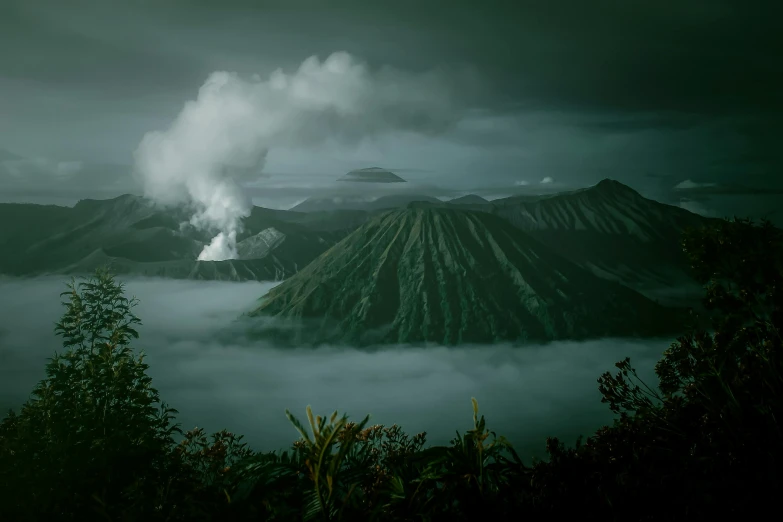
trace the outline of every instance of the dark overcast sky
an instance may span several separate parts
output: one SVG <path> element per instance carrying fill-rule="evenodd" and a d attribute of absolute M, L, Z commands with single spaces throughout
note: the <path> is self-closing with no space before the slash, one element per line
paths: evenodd
<path fill-rule="evenodd" d="M 0 0 L 0 164 L 0 199 L 68 199 L 134 190 L 129 172 L 133 152 L 146 132 L 166 128 L 212 72 L 222 70 L 265 77 L 278 68 L 293 72 L 307 57 L 345 51 L 375 68 L 387 66 L 418 73 L 441 67 L 469 67 L 476 71 L 482 87 L 471 92 L 470 109 L 454 128 L 435 136 L 390 135 L 354 145 L 272 148 L 266 166 L 271 188 L 260 188 L 260 203 L 293 202 L 349 169 L 379 165 L 398 170 L 408 180 L 452 191 L 473 190 L 489 194 L 535 186 L 545 177 L 555 178 L 558 187 L 583 186 L 611 176 L 650 196 L 670 200 L 685 196 L 671 191 L 675 185 L 690 180 L 687 205 L 709 212 L 726 212 L 705 189 L 720 186 L 736 200 L 753 201 L 748 188 L 767 192 L 764 205 L 776 205 L 775 191 L 783 188 L 780 120 L 783 113 L 783 64 L 780 22 L 783 11 L 780 1 L 726 0 L 561 0 L 501 2 L 451 0 L 287 1 L 74 1 Z"/>

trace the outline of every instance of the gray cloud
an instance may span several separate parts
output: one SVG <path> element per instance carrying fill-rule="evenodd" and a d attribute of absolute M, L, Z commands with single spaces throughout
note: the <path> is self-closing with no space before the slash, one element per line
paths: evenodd
<path fill-rule="evenodd" d="M 739 217 L 757 219 L 766 218 L 779 226 L 783 226 L 783 214 L 780 210 L 783 206 L 783 187 L 771 185 L 752 186 L 736 183 L 724 183 L 718 182 L 686 179 L 673 186 L 671 192 L 671 197 L 679 202 L 679 206 L 695 213 L 707 216 L 725 218 Z"/>
<path fill-rule="evenodd" d="M 200 89 L 197 98 L 186 103 L 179 115 L 166 130 L 146 133 L 135 152 L 135 172 L 144 187 L 145 195 L 163 205 L 193 205 L 191 224 L 201 229 L 218 231 L 212 241 L 199 255 L 200 260 L 222 260 L 236 257 L 236 238 L 243 217 L 249 216 L 251 206 L 239 183 L 254 180 L 263 169 L 269 152 L 276 147 L 306 147 L 328 142 L 352 145 L 379 135 L 397 132 L 408 132 L 426 136 L 442 133 L 460 120 L 466 107 L 461 105 L 460 92 L 470 92 L 477 82 L 467 69 L 458 74 L 436 69 L 422 73 L 410 73 L 385 66 L 375 71 L 345 52 L 334 52 L 321 61 L 318 56 L 308 57 L 293 73 L 277 69 L 264 79 L 256 73 L 250 80 L 226 71 L 213 72 Z"/>
<path fill-rule="evenodd" d="M 67 179 L 82 172 L 84 168 L 84 164 L 80 161 L 53 161 L 43 158 L 36 158 L 34 159 L 15 159 L 2 161 L 0 165 L 8 178 L 12 180 L 30 180 L 36 176 L 41 176 L 44 182 L 62 178 Z"/>
<path fill-rule="evenodd" d="M 130 167 L 111 163 L 89 163 L 76 159 L 56 159 L 41 157 L 27 158 L 0 149 L 0 189 L 3 195 L 0 202 L 23 200 L 28 197 L 35 201 L 48 196 L 58 202 L 68 204 L 79 199 L 94 197 L 113 197 L 121 193 L 138 192 L 140 187 L 130 176 Z"/>
<path fill-rule="evenodd" d="M 693 212 L 707 216 L 722 218 L 750 218 L 758 221 L 763 218 L 768 219 L 778 227 L 783 227 L 783 212 L 779 209 L 783 208 L 783 198 L 780 193 L 763 194 L 719 193 L 706 195 L 685 193 L 679 191 L 675 193 L 679 198 L 676 204 Z"/>
<path fill-rule="evenodd" d="M 164 399 L 181 411 L 179 419 L 187 429 L 196 425 L 211 430 L 226 428 L 245 434 L 256 449 L 275 449 L 287 446 L 298 436 L 283 415 L 284 408 L 300 414 L 309 403 L 320 414 L 339 409 L 356 418 L 372 413 L 372 422 L 401 425 L 410 432 L 429 431 L 431 443 L 446 443 L 458 428 L 464 432 L 471 424 L 470 397 L 475 395 L 490 426 L 516 443 L 523 455 L 541 454 L 546 435 L 560 435 L 570 441 L 612 420 L 609 410 L 601 403 L 595 379 L 625 355 L 631 356 L 647 380 L 668 340 L 604 340 L 585 343 L 559 343 L 515 349 L 505 346 L 478 346 L 455 349 L 396 347 L 370 352 L 332 348 L 314 350 L 281 350 L 262 343 L 218 342 L 215 334 L 271 286 L 264 283 L 237 284 L 150 280 L 130 280 L 126 290 L 142 299 L 137 311 L 144 323 L 137 346 L 147 351 L 154 381 Z M 64 287 L 60 278 L 32 280 L 3 280 L 0 288 L 0 408 L 18 407 L 43 373 L 45 360 L 59 344 L 51 329 L 61 313 L 58 294 Z"/>
<path fill-rule="evenodd" d="M 723 217 L 718 215 L 714 209 L 710 208 L 700 201 L 687 198 L 681 198 L 679 201 L 679 205 L 680 207 L 693 213 L 708 217 Z"/>
<path fill-rule="evenodd" d="M 256 2 L 242 0 L 162 2 L 7 0 L 0 7 L 0 93 L 0 145 L 24 156 L 74 159 L 86 163 L 131 163 L 131 153 L 146 132 L 168 126 L 210 73 L 219 70 L 266 77 L 279 67 L 289 71 L 310 55 L 326 56 L 341 48 L 366 61 L 372 70 L 387 66 L 418 73 L 438 68 L 474 67 L 486 87 L 472 92 L 471 104 L 484 108 L 441 138 L 393 137 L 364 146 L 362 155 L 335 144 L 272 151 L 266 162 L 270 171 L 315 170 L 334 178 L 353 168 L 377 164 L 388 167 L 400 165 L 431 171 L 420 181 L 464 190 L 476 185 L 509 186 L 518 180 L 537 181 L 548 175 L 566 184 L 588 185 L 608 176 L 677 203 L 670 186 L 685 179 L 707 179 L 720 184 L 754 179 L 752 186 L 780 188 L 781 155 L 779 122 L 783 111 L 783 69 L 773 51 L 781 46 L 779 2 L 727 0 L 692 2 L 619 3 L 612 0 L 582 1 L 460 3 L 437 0 L 425 3 L 296 0 Z M 674 175 L 675 182 L 665 188 L 644 177 L 646 171 Z M 74 179 L 57 191 L 100 190 Z M 55 198 L 50 187 L 38 187 L 40 198 Z"/>
<path fill-rule="evenodd" d="M 745 185 L 708 182 L 695 182 L 687 179 L 674 186 L 674 190 L 686 195 L 766 195 L 783 194 L 783 188 L 771 187 L 752 187 Z"/>

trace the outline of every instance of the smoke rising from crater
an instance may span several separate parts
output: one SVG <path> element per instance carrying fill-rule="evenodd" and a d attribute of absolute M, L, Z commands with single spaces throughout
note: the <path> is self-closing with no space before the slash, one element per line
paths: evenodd
<path fill-rule="evenodd" d="M 268 152 L 277 146 L 302 147 L 332 141 L 352 144 L 382 133 L 400 131 L 434 134 L 448 129 L 460 119 L 465 109 L 456 90 L 463 94 L 478 85 L 471 71 L 451 72 L 439 69 L 424 73 L 410 73 L 386 67 L 374 71 L 345 52 L 336 52 L 321 62 L 316 55 L 306 59 L 292 75 L 276 69 L 268 78 L 243 79 L 235 73 L 214 72 L 200 89 L 196 100 L 188 101 L 178 116 L 167 130 L 146 133 L 135 153 L 135 173 L 143 183 L 146 196 L 163 205 L 188 205 L 193 208 L 192 225 L 215 233 L 214 240 L 200 253 L 199 260 L 220 260 L 236 257 L 236 235 L 240 231 L 242 218 L 249 215 L 252 204 L 241 188 L 241 182 L 259 178 Z"/>

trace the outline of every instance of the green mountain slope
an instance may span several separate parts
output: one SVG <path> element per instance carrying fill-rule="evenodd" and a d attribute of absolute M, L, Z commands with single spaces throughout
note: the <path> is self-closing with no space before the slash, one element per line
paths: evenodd
<path fill-rule="evenodd" d="M 353 194 L 344 196 L 314 197 L 309 198 L 289 210 L 297 212 L 328 212 L 352 210 L 356 211 L 360 210 L 368 212 L 374 212 L 403 207 L 413 202 L 429 202 L 437 205 L 441 201 L 432 196 L 422 194 L 404 193 L 375 196 L 368 190 L 364 195 Z"/>
<path fill-rule="evenodd" d="M 471 206 L 482 206 L 489 205 L 491 202 L 482 197 L 474 194 L 470 194 L 452 199 L 446 202 L 450 205 Z"/>
<path fill-rule="evenodd" d="M 701 288 L 691 279 L 688 265 L 681 246 L 682 233 L 686 228 L 702 226 L 711 220 L 681 208 L 660 203 L 643 197 L 635 191 L 619 182 L 607 179 L 592 187 L 571 192 L 547 196 L 510 198 L 493 201 L 492 212 L 528 233 L 556 252 L 598 276 L 619 282 L 652 298 L 659 298 L 668 302 L 677 302 L 674 296 L 683 296 L 683 303 L 691 304 L 701 296 Z"/>
<path fill-rule="evenodd" d="M 102 264 L 110 264 L 117 273 L 183 278 L 247 280 L 280 280 L 296 272 L 346 235 L 310 229 L 303 225 L 284 219 L 286 212 L 255 207 L 243 223 L 244 229 L 238 237 L 239 259 L 216 262 L 199 262 L 196 257 L 211 238 L 211 234 L 196 230 L 187 224 L 189 216 L 184 210 L 161 210 L 139 196 L 125 195 L 113 199 L 80 201 L 73 208 L 37 205 L 0 204 L 0 274 L 23 276 L 57 273 L 85 273 Z"/>
<path fill-rule="evenodd" d="M 264 322 L 264 331 L 280 340 L 290 339 L 297 342 L 334 342 L 354 344 L 431 342 L 445 344 L 568 339 L 607 336 L 659 335 L 679 330 L 680 313 L 667 309 L 621 285 L 597 277 L 560 256 L 498 216 L 474 211 L 414 205 L 410 208 L 388 212 L 371 220 L 282 284 L 271 290 L 248 316 L 277 318 L 270 325 Z"/>

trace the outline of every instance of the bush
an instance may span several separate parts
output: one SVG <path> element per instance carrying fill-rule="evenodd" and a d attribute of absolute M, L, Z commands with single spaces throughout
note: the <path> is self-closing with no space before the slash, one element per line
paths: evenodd
<path fill-rule="evenodd" d="M 581 518 L 609 520 L 703 520 L 720 516 L 746 517 L 759 509 L 772 509 L 782 482 L 779 470 L 783 456 L 783 359 L 782 355 L 783 243 L 780 229 L 736 219 L 687 234 L 683 243 L 698 279 L 706 286 L 705 306 L 713 315 L 712 331 L 692 331 L 676 340 L 656 365 L 657 384 L 642 383 L 628 358 L 617 363 L 617 373 L 606 372 L 597 380 L 604 401 L 616 415 L 615 422 L 569 448 L 556 438 L 546 439 L 547 459 L 525 465 L 507 441 L 488 430 L 473 399 L 473 427 L 444 447 L 426 447 L 426 433 L 410 437 L 399 426 L 367 426 L 368 417 L 355 424 L 336 412 L 327 419 L 307 411 L 308 427 L 286 412 L 301 437 L 287 452 L 254 453 L 233 433 L 222 431 L 209 437 L 199 428 L 182 434 L 173 422 L 175 411 L 162 404 L 146 373 L 145 357 L 128 347 L 139 321 L 131 311 L 136 302 L 123 297 L 123 288 L 106 270 L 68 288 L 65 314 L 56 327 L 66 349 L 46 366 L 46 375 L 17 415 L 12 411 L 0 424 L 0 483 L 3 493 L 1 520 L 308 520 L 427 521 L 550 519 L 579 513 Z"/>
<path fill-rule="evenodd" d="M 746 220 L 735 220 L 687 233 L 682 244 L 697 277 L 706 287 L 704 306 L 713 313 L 712 332 L 695 331 L 676 339 L 655 367 L 659 382 L 655 389 L 638 380 L 629 359 L 617 363 L 618 374 L 605 373 L 598 381 L 604 400 L 619 417 L 613 426 L 600 430 L 585 443 L 567 451 L 556 438 L 548 443 L 552 459 L 534 470 L 537 503 L 548 509 L 575 503 L 582 509 L 624 520 L 657 520 L 702 519 L 719 515 L 741 516 L 772 504 L 781 486 L 780 465 L 783 454 L 783 434 L 778 420 L 783 414 L 783 351 L 781 347 L 781 290 L 783 286 L 783 245 L 781 231 L 765 221 L 758 226 Z"/>
<path fill-rule="evenodd" d="M 166 454 L 176 428 L 171 424 L 173 410 L 160 403 L 158 393 L 151 384 L 143 354 L 136 356 L 129 346 L 130 340 L 139 336 L 134 328 L 140 321 L 131 311 L 136 302 L 123 296 L 123 286 L 115 282 L 109 273 L 102 270 L 79 284 L 72 280 L 64 294 L 66 311 L 55 330 L 63 338 L 64 353 L 55 355 L 46 366 L 46 376 L 36 387 L 18 415 L 10 414 L 0 425 L 2 436 L 2 486 L 7 499 L 2 508 L 14 514 L 14 519 L 85 520 L 102 513 L 111 516 L 122 511 L 146 513 L 153 509 L 154 486 L 164 480 L 166 472 Z"/>

